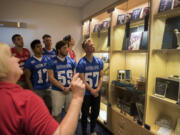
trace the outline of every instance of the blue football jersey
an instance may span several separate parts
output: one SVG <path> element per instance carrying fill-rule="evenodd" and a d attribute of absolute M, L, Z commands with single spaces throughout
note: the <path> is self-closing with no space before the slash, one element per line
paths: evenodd
<path fill-rule="evenodd" d="M 49 51 L 44 48 L 43 49 L 43 55 L 45 55 L 51 58 L 54 58 L 56 55 L 55 49 L 52 49 L 52 51 Z"/>
<path fill-rule="evenodd" d="M 55 56 L 57 57 L 55 57 L 50 60 L 52 61 L 48 63 L 48 69 L 52 69 L 54 72 L 54 76 L 64 87 L 68 87 L 69 86 L 74 73 L 74 69 L 76 69 L 76 65 L 75 61 L 68 56 L 66 56 L 64 61 L 61 61 L 59 57 Z M 61 89 L 53 85 L 52 84 L 52 89 L 55 90 L 62 91 Z"/>
<path fill-rule="evenodd" d="M 29 58 L 26 62 L 24 66 L 24 68 L 29 69 L 31 72 L 31 79 L 34 90 L 41 90 L 48 89 L 50 87 L 50 83 L 48 77 L 47 68 L 47 64 L 50 60 L 50 58 L 46 56 L 42 56 L 42 58 L 40 62 L 37 58 L 36 58 L 33 56 Z"/>
<path fill-rule="evenodd" d="M 77 66 L 77 67 L 76 71 L 80 73 L 84 73 L 85 77 L 85 81 L 94 89 L 96 89 L 98 86 L 99 81 L 100 77 L 100 71 L 103 70 L 103 61 L 100 59 L 94 56 L 93 59 L 93 61 L 91 62 L 88 61 L 86 57 L 81 58 Z M 85 94 L 87 95 L 91 95 L 90 91 L 88 90 L 87 89 Z"/>

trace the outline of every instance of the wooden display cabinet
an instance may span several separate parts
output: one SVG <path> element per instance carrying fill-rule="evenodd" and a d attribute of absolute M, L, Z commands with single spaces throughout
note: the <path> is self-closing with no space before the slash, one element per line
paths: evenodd
<path fill-rule="evenodd" d="M 177 101 L 166 98 L 160 98 L 154 95 L 155 91 L 156 76 L 157 77 L 169 77 L 173 75 L 179 75 L 180 77 L 180 63 L 179 59 L 180 55 L 180 50 L 174 49 L 176 48 L 168 49 L 162 49 L 163 43 L 163 36 L 165 31 L 166 21 L 167 19 L 180 16 L 180 8 L 177 8 L 170 10 L 158 13 L 159 6 L 160 4 L 160 0 L 151 0 L 151 16 L 150 37 L 150 45 L 149 58 L 148 79 L 146 103 L 146 108 L 145 123 L 146 123 L 151 126 L 151 130 L 156 134 L 159 129 L 159 128 L 155 123 L 158 118 L 163 115 L 165 115 L 171 118 L 172 119 L 171 128 L 172 130 L 171 135 L 174 135 L 174 131 L 176 124 L 178 118 L 180 118 L 180 105 L 175 104 Z M 174 34 L 173 31 L 172 34 Z"/>
<path fill-rule="evenodd" d="M 112 14 L 112 22 L 111 39 L 110 60 L 110 77 L 109 100 L 112 106 L 111 117 L 109 116 L 112 121 L 113 122 L 109 124 L 112 131 L 115 135 L 131 135 L 135 134 L 140 135 L 153 134 L 147 130 L 143 127 L 138 125 L 136 120 L 133 117 L 126 113 L 122 112 L 122 110 L 121 109 L 117 107 L 117 99 L 121 91 L 129 91 L 122 87 L 117 88 L 119 87 L 110 84 L 113 80 L 117 80 L 117 71 L 120 70 L 130 70 L 131 72 L 130 77 L 130 82 L 135 85 L 136 85 L 138 80 L 143 78 L 143 79 L 146 83 L 147 79 L 148 57 L 148 49 L 142 50 L 124 50 L 123 45 L 124 39 L 126 35 L 126 24 L 121 24 L 117 25 L 117 21 L 118 15 L 122 14 L 126 14 L 133 11 L 133 10 L 138 8 L 142 8 L 150 6 L 150 4 L 148 0 L 138 0 L 135 2 L 131 0 L 127 0 L 129 1 L 125 1 L 120 4 L 116 6 L 114 11 Z M 144 18 L 140 18 L 134 21 L 130 21 L 130 29 L 138 27 L 143 27 L 144 29 Z M 143 119 L 143 124 L 144 122 L 144 117 Z M 132 129 L 131 131 L 128 129 Z M 126 40 L 130 40 L 130 37 L 129 39 Z"/>
<path fill-rule="evenodd" d="M 93 39 L 95 47 L 96 52 L 107 52 L 109 51 L 108 36 L 108 28 L 106 28 L 102 29 L 103 26 L 103 22 L 108 21 L 109 21 L 109 27 L 111 24 L 111 18 L 109 13 L 105 12 L 101 14 L 93 18 L 92 17 L 91 25 L 90 29 L 91 28 L 90 32 L 91 30 L 91 38 Z M 98 24 L 99 25 L 99 29 L 97 30 L 95 30 L 95 26 L 96 28 Z"/>
<path fill-rule="evenodd" d="M 109 79 L 109 53 L 105 51 L 103 52 L 104 51 L 97 52 L 97 50 L 94 54 L 94 56 L 95 56 L 102 59 L 104 64 L 103 73 L 103 81 L 101 89 L 101 98 L 100 111 L 98 119 L 100 123 L 104 125 L 106 127 L 107 127 L 107 123 L 108 111 L 108 95 Z"/>
<path fill-rule="evenodd" d="M 110 58 L 109 63 L 105 63 L 105 70 L 107 67 L 107 71 L 104 71 L 105 75 L 109 76 L 108 80 L 109 84 L 108 85 L 107 104 L 101 103 L 101 109 L 107 111 L 107 124 L 101 121 L 104 125 L 116 135 L 150 135 L 157 134 L 159 127 L 155 123 L 159 116 L 164 115 L 171 117 L 172 121 L 171 127 L 172 129 L 171 135 L 174 135 L 174 131 L 178 118 L 180 118 L 180 105 L 176 104 L 176 101 L 171 99 L 165 98 L 160 98 L 154 95 L 156 77 L 168 77 L 174 75 L 180 75 L 180 60 L 179 62 L 180 54 L 180 50 L 174 48 L 168 49 L 162 49 L 163 44 L 162 43 L 167 19 L 175 17 L 180 17 L 180 8 L 177 8 L 159 13 L 158 12 L 160 0 L 122 0 L 109 7 L 110 8 L 114 7 L 115 9 L 113 12 L 109 13 L 106 12 L 108 8 L 104 11 L 99 14 L 92 17 L 89 27 L 90 31 L 90 36 L 93 40 L 95 45 L 96 51 L 95 55 L 99 57 L 104 53 L 108 53 Z M 143 119 L 143 123 L 150 126 L 150 131 L 146 130 L 143 126 L 139 126 L 132 116 L 122 113 L 122 110 L 117 107 L 117 99 L 119 91 L 126 91 L 126 89 L 119 87 L 114 86 L 110 83 L 114 80 L 117 80 L 117 69 L 126 70 L 131 70 L 131 77 L 130 79 L 131 83 L 136 84 L 140 77 L 143 77 L 146 83 L 145 96 L 145 114 Z M 128 50 L 127 46 L 124 50 L 124 38 L 127 37 L 127 24 L 121 24 L 117 25 L 117 19 L 119 14 L 126 14 L 138 8 L 148 7 L 149 5 L 150 9 L 149 26 L 145 29 L 149 28 L 148 45 L 147 49 L 132 50 Z M 110 46 L 108 46 L 108 29 L 97 31 L 99 32 L 93 32 L 95 24 L 100 24 L 107 19 L 111 21 L 110 29 L 109 30 L 110 34 L 109 39 Z M 130 33 L 133 28 L 139 27 L 143 28 L 145 23 L 144 22 L 144 18 L 141 18 L 130 22 Z M 87 24 L 84 23 L 83 27 L 87 27 Z M 83 32 L 83 35 L 86 35 L 87 32 Z M 128 41 L 129 39 L 125 40 Z"/>
<path fill-rule="evenodd" d="M 112 130 L 114 134 L 115 135 L 153 135 L 153 133 L 144 128 L 136 123 L 131 116 L 122 114 L 116 106 L 112 106 L 112 113 L 111 117 L 112 121 L 111 120 L 112 124 Z"/>
<path fill-rule="evenodd" d="M 94 57 L 95 56 L 96 56 L 102 59 L 104 63 L 103 76 L 102 92 L 101 95 L 100 113 L 98 120 L 105 126 L 107 127 L 108 108 L 108 96 L 109 78 L 109 56 L 108 35 L 108 30 L 109 28 L 106 28 L 102 29 L 103 22 L 108 21 L 109 21 L 109 26 L 110 28 L 111 22 L 110 14 L 106 12 L 103 13 L 97 16 L 92 18 L 91 20 L 90 27 L 90 36 L 94 43 L 95 49 Z M 98 26 L 99 24 L 99 30 L 95 31 L 94 30 L 97 24 Z"/>
<path fill-rule="evenodd" d="M 95 56 L 99 58 L 103 61 L 104 65 L 103 72 L 103 83 L 101 89 L 101 100 L 103 104 L 107 105 L 108 103 L 108 94 L 109 80 L 109 53 L 107 52 L 95 52 L 94 55 Z"/>

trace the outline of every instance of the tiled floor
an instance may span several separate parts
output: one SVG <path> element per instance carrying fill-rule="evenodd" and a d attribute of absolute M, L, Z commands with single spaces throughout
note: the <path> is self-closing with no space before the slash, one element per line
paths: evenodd
<path fill-rule="evenodd" d="M 97 135 L 113 135 L 113 134 L 109 132 L 106 128 L 99 123 L 97 123 L 95 130 L 97 133 Z M 81 122 L 80 120 L 79 120 L 77 128 L 75 135 L 82 135 Z M 87 135 L 90 135 L 90 124 L 88 123 L 87 131 L 89 134 Z M 62 110 L 61 117 L 62 119 L 65 115 L 65 112 L 63 111 Z"/>
<path fill-rule="evenodd" d="M 97 123 L 95 130 L 96 131 L 98 135 L 113 135 L 113 134 L 109 132 L 106 128 L 99 123 Z M 77 130 L 75 135 L 82 135 L 81 124 L 80 120 L 79 119 Z M 90 126 L 88 123 L 88 128 L 87 129 L 89 134 L 90 132 Z"/>

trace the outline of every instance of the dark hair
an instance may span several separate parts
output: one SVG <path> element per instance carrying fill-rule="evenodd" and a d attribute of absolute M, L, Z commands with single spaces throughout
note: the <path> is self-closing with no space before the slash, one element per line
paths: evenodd
<path fill-rule="evenodd" d="M 43 41 L 45 38 L 51 38 L 51 36 L 47 34 L 46 34 L 42 36 Z"/>
<path fill-rule="evenodd" d="M 36 46 L 36 45 L 41 44 L 40 40 L 36 39 L 37 40 L 33 40 L 31 43 L 31 49 L 34 50 Z"/>
<path fill-rule="evenodd" d="M 19 34 L 14 34 L 12 37 L 12 41 L 14 42 L 16 37 L 21 37 L 21 35 Z"/>
<path fill-rule="evenodd" d="M 82 47 L 84 50 L 86 43 L 86 38 L 82 43 Z"/>
<path fill-rule="evenodd" d="M 70 42 L 72 37 L 70 36 L 72 35 L 68 35 L 64 37 L 63 40 L 67 42 Z"/>
<path fill-rule="evenodd" d="M 58 56 L 58 50 L 62 48 L 63 46 L 67 44 L 68 43 L 63 40 L 59 41 L 56 43 L 56 53 Z"/>

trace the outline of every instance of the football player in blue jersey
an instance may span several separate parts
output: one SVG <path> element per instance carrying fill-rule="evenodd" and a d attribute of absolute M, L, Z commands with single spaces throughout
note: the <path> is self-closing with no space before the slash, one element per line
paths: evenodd
<path fill-rule="evenodd" d="M 86 135 L 87 133 L 87 118 L 89 114 L 90 107 L 91 107 L 90 122 L 91 131 L 90 129 L 91 135 L 96 135 L 95 128 L 100 109 L 100 102 L 101 92 L 100 92 L 102 84 L 103 78 L 103 64 L 102 60 L 92 55 L 95 50 L 93 42 L 91 39 L 88 39 L 83 42 L 82 47 L 84 50 L 86 54 L 83 58 L 81 58 L 77 66 L 77 67 L 76 71 L 80 73 L 80 77 L 84 82 L 86 87 L 86 91 L 82 107 L 82 115 L 81 122 L 83 135 Z"/>
<path fill-rule="evenodd" d="M 36 93 L 41 97 L 42 97 L 50 112 L 51 112 L 51 106 L 52 108 L 51 101 L 51 94 L 49 89 L 50 85 L 49 78 L 48 80 L 47 65 L 48 61 L 50 61 L 50 58 L 47 56 L 42 55 L 42 46 L 40 40 L 33 40 L 31 44 L 31 48 L 34 54 L 34 56 L 30 57 L 26 62 L 24 66 L 25 70 L 25 76 L 28 87 Z"/>
<path fill-rule="evenodd" d="M 72 97 L 72 95 L 70 83 L 72 78 L 75 73 L 76 65 L 75 61 L 68 56 L 67 57 L 68 52 L 67 47 L 68 49 L 68 45 L 67 42 L 63 41 L 60 41 L 56 43 L 56 52 L 57 56 L 51 59 L 51 62 L 49 62 L 48 67 L 48 73 L 50 81 L 52 84 L 52 92 L 51 90 L 52 98 L 52 114 L 54 118 L 58 121 L 60 121 L 60 116 L 63 106 L 65 109 L 66 112 L 68 108 Z"/>
<path fill-rule="evenodd" d="M 56 49 L 52 48 L 52 40 L 50 35 L 46 34 L 44 36 L 43 34 L 42 40 L 43 38 L 43 42 L 45 46 L 43 49 L 43 55 L 50 56 L 48 57 L 52 58 L 56 56 L 55 50 Z"/>

